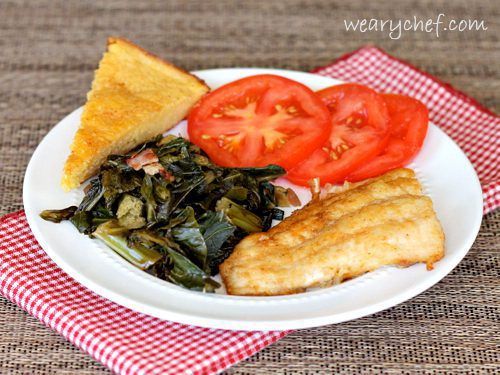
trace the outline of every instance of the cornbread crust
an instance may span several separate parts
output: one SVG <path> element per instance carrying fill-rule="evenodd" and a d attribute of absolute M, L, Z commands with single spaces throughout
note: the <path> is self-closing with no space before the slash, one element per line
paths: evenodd
<path fill-rule="evenodd" d="M 84 107 L 80 126 L 76 133 L 71 146 L 71 152 L 65 164 L 61 184 L 64 190 L 68 191 L 78 186 L 82 182 L 94 174 L 108 155 L 127 152 L 134 147 L 168 130 L 185 118 L 191 108 L 209 89 L 203 81 L 169 62 L 165 61 L 122 38 L 108 38 L 108 47 L 96 71 L 90 92 L 87 95 L 87 102 Z"/>
<path fill-rule="evenodd" d="M 199 82 L 199 84 L 204 86 L 207 88 L 207 92 L 210 90 L 206 84 L 204 80 L 201 79 L 195 75 L 182 68 L 175 65 L 169 61 L 161 58 L 155 54 L 152 53 L 135 44 L 129 40 L 125 38 L 117 37 L 108 37 L 107 42 L 108 50 L 110 45 L 117 43 L 122 43 L 127 45 L 131 48 L 135 49 L 145 55 L 155 60 L 160 63 L 165 65 L 193 78 Z"/>

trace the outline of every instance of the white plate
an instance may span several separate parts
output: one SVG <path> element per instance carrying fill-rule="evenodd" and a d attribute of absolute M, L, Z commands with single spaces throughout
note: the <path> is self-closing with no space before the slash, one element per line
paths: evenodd
<path fill-rule="evenodd" d="M 422 263 L 405 269 L 386 267 L 330 288 L 318 289 L 297 295 L 270 297 L 243 297 L 193 292 L 153 277 L 131 265 L 104 245 L 81 234 L 68 222 L 57 225 L 40 219 L 38 215 L 43 209 L 61 208 L 79 203 L 83 194 L 81 190 L 64 193 L 59 184 L 62 169 L 82 112 L 81 107 L 66 117 L 50 131 L 37 148 L 28 166 L 24 183 L 24 205 L 29 223 L 35 236 L 48 255 L 65 271 L 83 285 L 106 298 L 137 311 L 164 319 L 205 327 L 245 330 L 278 330 L 304 328 L 342 322 L 368 315 L 391 307 L 417 295 L 438 282 L 456 266 L 471 247 L 479 229 L 482 217 L 482 196 L 479 181 L 471 164 L 454 142 L 435 126 L 431 125 L 422 150 L 410 166 L 415 170 L 427 193 L 432 199 L 446 236 L 446 257 L 436 264 L 434 271 L 427 271 Z M 339 81 L 313 74 L 282 70 L 241 68 L 210 70 L 195 72 L 213 88 L 245 76 L 266 73 L 281 75 L 303 83 L 315 90 L 335 84 Z M 185 124 L 180 124 L 171 132 L 185 135 Z M 297 189 L 303 201 L 309 197 L 305 189 Z"/>

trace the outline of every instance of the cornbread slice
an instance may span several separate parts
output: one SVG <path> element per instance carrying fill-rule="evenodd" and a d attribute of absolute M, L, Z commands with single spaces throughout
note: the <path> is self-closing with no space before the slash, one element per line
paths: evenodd
<path fill-rule="evenodd" d="M 118 38 L 108 38 L 108 47 L 96 71 L 91 90 L 87 95 L 87 99 L 81 119 L 81 123 L 71 146 L 71 152 L 65 164 L 61 184 L 65 191 L 73 189 L 96 172 L 107 156 L 126 152 L 136 146 L 173 127 L 185 117 L 190 109 L 209 89 L 203 81 L 168 62 L 164 61 L 126 40 Z"/>

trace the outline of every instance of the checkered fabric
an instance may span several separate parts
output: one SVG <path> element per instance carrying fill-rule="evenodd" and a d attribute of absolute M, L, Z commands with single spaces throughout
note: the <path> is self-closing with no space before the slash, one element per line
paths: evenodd
<path fill-rule="evenodd" d="M 202 328 L 162 320 L 130 310 L 101 297 L 82 286 L 60 269 L 42 250 L 30 230 L 23 211 L 3 216 L 0 223 L 0 292 L 7 298 L 41 321 L 118 374 L 211 374 L 216 373 L 247 357 L 284 336 L 287 332 L 252 332 L 221 330 Z"/>
<path fill-rule="evenodd" d="M 0 220 L 0 293 L 118 374 L 215 374 L 285 336 L 288 332 L 248 332 L 207 329 L 162 320 L 138 313 L 109 301 L 95 294 L 78 283 L 66 274 L 45 254 L 30 231 L 23 211 L 3 216 Z M 368 85 L 378 90 L 404 93 L 422 100 L 430 109 L 431 120 L 446 131 L 465 151 L 474 165 L 482 182 L 485 201 L 484 211 L 488 212 L 499 206 L 498 137 L 500 133 L 498 117 L 471 99 L 447 85 L 373 47 L 366 47 L 344 57 L 332 64 L 314 71 L 319 74 Z"/>

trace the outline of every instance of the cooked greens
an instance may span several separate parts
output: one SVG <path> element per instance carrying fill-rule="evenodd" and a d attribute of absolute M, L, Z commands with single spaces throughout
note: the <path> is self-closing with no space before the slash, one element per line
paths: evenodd
<path fill-rule="evenodd" d="M 189 289 L 213 292 L 219 285 L 210 277 L 218 273 L 218 267 L 231 253 L 237 243 L 249 233 L 269 230 L 273 219 L 283 220 L 283 211 L 278 208 L 301 204 L 292 190 L 273 185 L 269 182 L 286 173 L 281 167 L 274 165 L 255 168 L 226 168 L 214 165 L 198 147 L 181 137 L 168 136 L 164 138 L 159 137 L 138 147 L 126 155 L 111 155 L 101 167 L 98 175 L 88 182 L 84 198 L 78 207 L 73 206 L 60 210 L 46 210 L 41 213 L 41 218 L 54 222 L 68 220 L 81 232 L 99 239 L 132 264 L 158 277 Z"/>

